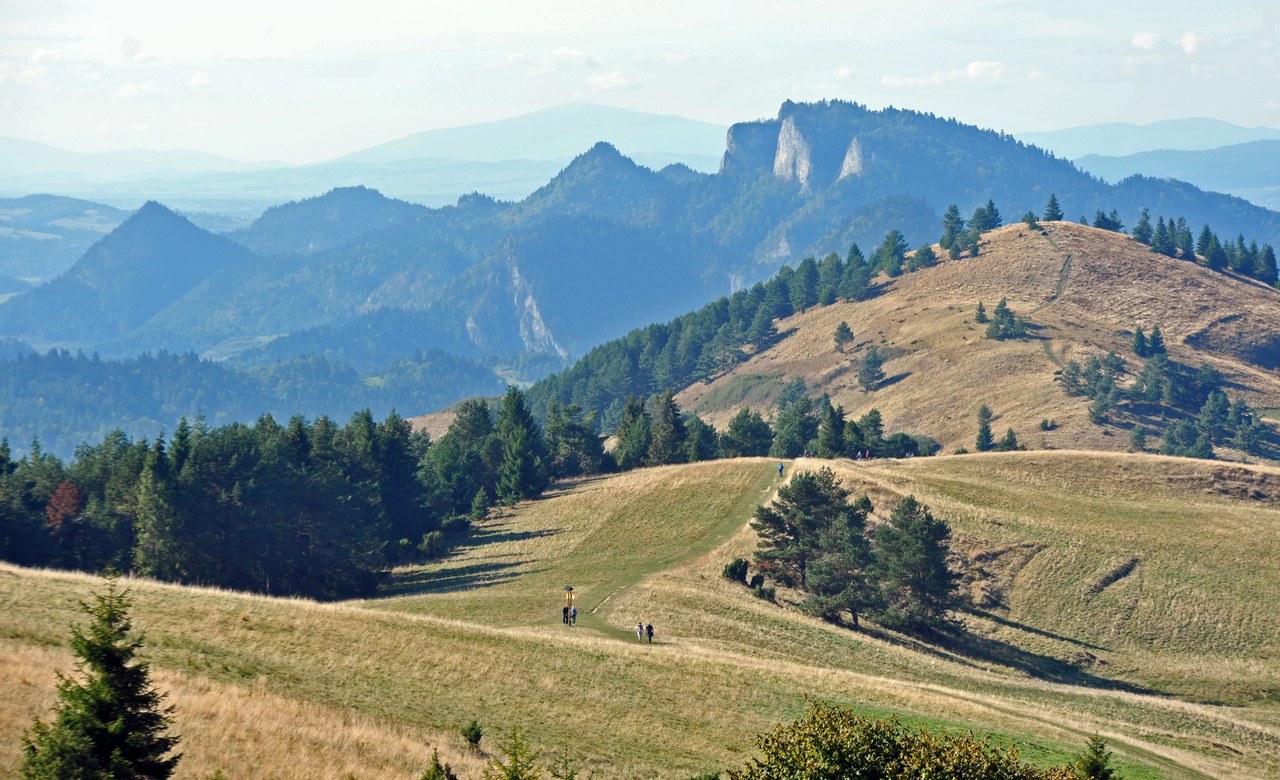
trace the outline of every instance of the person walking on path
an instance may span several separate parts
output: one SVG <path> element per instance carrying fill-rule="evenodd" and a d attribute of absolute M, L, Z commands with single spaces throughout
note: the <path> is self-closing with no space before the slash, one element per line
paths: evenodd
<path fill-rule="evenodd" d="M 569 620 L 569 624 L 572 626 L 576 626 L 576 621 L 577 611 L 576 606 L 570 609 Z"/>
<path fill-rule="evenodd" d="M 653 643 L 654 631 L 654 626 L 650 623 L 645 626 L 645 631 L 649 645 Z"/>
<path fill-rule="evenodd" d="M 638 641 L 644 641 L 645 631 L 644 626 L 642 622 L 637 622 L 636 630 Z"/>
<path fill-rule="evenodd" d="M 778 465 L 778 474 L 780 480 L 783 476 L 784 464 L 780 462 Z"/>
<path fill-rule="evenodd" d="M 569 622 L 570 607 L 566 605 L 562 610 L 562 623 L 568 626 Z"/>

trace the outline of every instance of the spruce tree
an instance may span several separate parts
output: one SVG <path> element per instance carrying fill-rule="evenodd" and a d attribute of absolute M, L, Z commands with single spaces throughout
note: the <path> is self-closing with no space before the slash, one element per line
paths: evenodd
<path fill-rule="evenodd" d="M 816 455 L 820 458 L 836 458 L 845 455 L 845 445 L 844 436 L 845 422 L 844 411 L 842 407 L 835 407 L 827 404 L 820 421 L 817 438 L 817 446 Z"/>
<path fill-rule="evenodd" d="M 1132 348 L 1135 354 L 1140 357 L 1145 357 L 1149 354 L 1149 346 L 1143 329 L 1140 325 L 1135 328 L 1132 343 Z"/>
<path fill-rule="evenodd" d="M 724 434 L 720 436 L 719 444 L 722 455 L 728 458 L 758 456 L 765 456 L 769 454 L 773 438 L 773 432 L 759 411 L 754 411 L 747 407 L 742 407 L 731 419 Z"/>
<path fill-rule="evenodd" d="M 876 346 L 872 345 L 867 350 L 863 358 L 858 374 L 858 381 L 861 388 L 867 392 L 874 391 L 885 378 L 883 367 L 883 359 L 880 355 Z"/>
<path fill-rule="evenodd" d="M 979 426 L 975 447 L 977 451 L 982 452 L 988 451 L 994 448 L 994 440 L 991 430 L 990 423 L 993 418 L 991 410 L 985 404 L 979 407 L 977 414 Z"/>
<path fill-rule="evenodd" d="M 1045 221 L 1061 221 L 1064 217 L 1062 210 L 1061 210 L 1055 193 L 1051 193 L 1047 202 L 1042 219 Z"/>
<path fill-rule="evenodd" d="M 58 708 L 51 725 L 37 719 L 23 739 L 23 780 L 105 780 L 109 778 L 161 779 L 171 777 L 182 755 L 170 753 L 180 740 L 167 733 L 172 721 L 172 707 L 162 707 L 163 697 L 151 684 L 148 664 L 136 658 L 144 639 L 133 635 L 128 590 L 121 590 L 115 578 L 109 578 L 103 594 L 95 594 L 93 604 L 81 603 L 81 610 L 92 619 L 86 630 L 73 626 L 71 645 L 77 658 L 78 680 L 60 675 Z"/>
<path fill-rule="evenodd" d="M 888 523 L 878 526 L 875 533 L 875 550 L 882 591 L 888 606 L 884 621 L 889 625 L 909 629 L 929 629 L 944 626 L 946 612 L 959 606 L 958 587 L 960 576 L 948 567 L 951 531 L 947 523 L 933 516 L 927 506 L 921 504 L 912 496 L 907 496 L 895 506 Z"/>
<path fill-rule="evenodd" d="M 645 465 L 663 465 L 676 463 L 686 460 L 684 448 L 687 434 L 680 410 L 674 399 L 672 391 L 669 389 L 654 397 L 651 405 L 650 428 L 650 439 Z"/>
<path fill-rule="evenodd" d="M 1134 227 L 1131 233 L 1134 239 L 1143 244 L 1151 246 L 1153 238 L 1153 232 L 1149 218 L 1149 209 L 1143 208 L 1137 223 Z"/>
<path fill-rule="evenodd" d="M 989 319 L 984 306 L 983 302 L 980 301 L 977 306 L 975 314 L 975 322 L 982 324 L 987 323 Z"/>
<path fill-rule="evenodd" d="M 1021 448 L 1013 428 L 1009 427 L 998 445 L 998 449 L 1002 451 L 1016 451 Z"/>
<path fill-rule="evenodd" d="M 643 400 L 633 395 L 627 401 L 623 411 L 623 415 L 615 431 L 616 441 L 613 454 L 619 468 L 623 470 L 630 470 L 640 466 L 647 455 L 650 439 L 650 419 Z"/>
<path fill-rule="evenodd" d="M 1119 776 L 1110 765 L 1112 754 L 1107 748 L 1105 740 L 1096 734 L 1088 738 L 1085 752 L 1077 758 L 1075 765 L 1076 776 L 1082 780 L 1119 780 Z"/>
<path fill-rule="evenodd" d="M 165 447 L 163 436 L 159 436 L 149 452 L 138 484 L 136 496 L 136 538 L 133 557 L 135 570 L 140 574 L 168 581 L 180 579 L 184 575 L 187 561 L 183 549 L 183 536 L 180 516 L 176 507 L 176 489 Z"/>
<path fill-rule="evenodd" d="M 524 392 L 510 385 L 503 399 L 495 431 L 502 447 L 502 454 L 497 491 L 498 498 L 505 503 L 512 504 L 519 500 L 539 495 L 549 484 L 546 462 L 546 448 L 542 433 L 526 406 Z"/>
<path fill-rule="evenodd" d="M 843 353 L 846 346 L 854 340 L 854 334 L 846 321 L 841 321 L 835 330 L 834 335 L 834 340 L 836 351 Z"/>
<path fill-rule="evenodd" d="M 957 248 L 962 239 L 966 224 L 960 213 L 956 204 L 950 204 L 943 217 L 943 233 L 939 240 L 939 244 L 945 249 L 951 250 Z"/>

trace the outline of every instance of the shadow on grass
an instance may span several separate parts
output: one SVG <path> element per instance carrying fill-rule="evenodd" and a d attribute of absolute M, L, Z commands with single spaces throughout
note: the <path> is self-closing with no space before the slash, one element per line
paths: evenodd
<path fill-rule="evenodd" d="M 1156 690 L 1096 675 L 1088 671 L 1081 665 L 1028 651 L 1006 642 L 974 634 L 958 628 L 934 632 L 925 639 L 891 632 L 873 626 L 862 626 L 862 631 L 892 644 L 908 648 L 924 654 L 975 667 L 978 662 L 992 663 L 1018 671 L 1040 681 L 1099 689 L 1151 695 L 1163 695 Z"/>
<path fill-rule="evenodd" d="M 1055 640 L 1065 642 L 1093 650 L 1108 650 L 1108 648 L 1026 625 L 1000 616 L 985 610 L 975 610 L 974 614 L 989 620 L 1000 625 Z"/>
<path fill-rule="evenodd" d="M 458 547 L 475 547 L 493 543 L 512 542 L 547 537 L 559 533 L 560 529 L 544 529 L 524 531 L 508 531 L 497 528 L 488 529 L 482 528 L 475 528 L 470 532 L 465 540 L 459 543 Z"/>
<path fill-rule="evenodd" d="M 383 597 L 451 593 L 496 585 L 515 579 L 518 569 L 530 561 L 524 559 L 507 562 L 485 562 L 456 567 L 420 569 L 402 573 L 380 591 L 379 595 Z M 518 571 L 521 575 L 531 573 L 526 569 Z"/>

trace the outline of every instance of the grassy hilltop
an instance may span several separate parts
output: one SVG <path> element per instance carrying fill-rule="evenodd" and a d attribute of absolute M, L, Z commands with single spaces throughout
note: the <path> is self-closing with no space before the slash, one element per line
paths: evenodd
<path fill-rule="evenodd" d="M 399 571 L 384 599 L 323 605 L 136 581 L 134 614 L 162 688 L 170 691 L 186 755 L 179 776 L 329 777 L 410 778 L 422 773 L 434 745 L 467 776 L 477 775 L 482 758 L 466 753 L 456 729 L 475 717 L 493 734 L 517 725 L 548 752 L 568 751 L 604 777 L 682 777 L 741 764 L 752 754 L 751 736 L 802 711 L 806 695 L 845 704 L 862 712 L 1019 743 L 1030 761 L 1061 764 L 1095 731 L 1109 739 L 1127 777 L 1266 777 L 1280 773 L 1280 471 L 1263 467 L 1107 453 L 1031 452 L 833 465 L 851 487 L 869 492 L 882 520 L 896 496 L 913 493 L 952 523 L 976 608 L 965 616 L 971 637 L 959 647 L 939 647 L 878 630 L 851 632 L 757 599 L 719 575 L 725 562 L 754 548 L 749 512 L 778 487 L 775 462 L 756 459 L 659 468 L 583 481 L 483 522 L 469 542 L 441 563 Z M 0 673 L 7 695 L 0 699 L 0 775 L 13 773 L 22 729 L 54 702 L 55 671 L 71 669 L 66 628 L 96 581 L 92 577 L 0 566 Z M 558 619 L 566 583 L 576 587 L 580 626 L 566 629 Z M 639 645 L 631 629 L 639 619 L 655 623 L 656 645 Z M 819 461 L 800 461 L 787 469 L 818 467 Z"/>
<path fill-rule="evenodd" d="M 949 449 L 974 446 L 977 407 L 985 403 L 995 412 L 996 433 L 1013 426 L 1022 441 L 1033 448 L 1115 450 L 1128 448 L 1127 435 L 1089 422 L 1087 399 L 1068 397 L 1054 378 L 1069 360 L 1084 364 L 1089 356 L 1113 351 L 1126 360 L 1125 388 L 1142 365 L 1131 349 L 1133 328 L 1161 328 L 1172 359 L 1194 368 L 1206 363 L 1218 371 L 1230 396 L 1242 396 L 1252 408 L 1269 409 L 1280 405 L 1280 291 L 1245 277 L 1214 272 L 1196 264 L 1159 255 L 1126 235 L 1067 222 L 1045 222 L 1042 231 L 1018 222 L 984 234 L 979 257 L 950 261 L 890 280 L 880 276 L 881 292 L 870 300 L 815 307 L 777 322 L 782 339 L 709 383 L 696 383 L 676 396 L 681 406 L 721 428 L 742 405 L 769 409 L 786 382 L 800 376 L 814 392 L 825 392 L 854 419 L 874 407 L 882 412 L 887 430 L 927 433 Z M 1001 298 L 1030 324 L 1028 338 L 998 342 L 985 337 L 986 326 L 975 322 L 976 305 L 982 301 L 989 313 Z M 873 344 L 884 358 L 885 387 L 869 394 L 858 387 L 857 376 L 862 353 Z M 834 350 L 833 333 L 842 320 L 850 325 L 856 338 L 843 354 Z M 1053 419 L 1058 427 L 1042 434 L 1040 420 Z"/>

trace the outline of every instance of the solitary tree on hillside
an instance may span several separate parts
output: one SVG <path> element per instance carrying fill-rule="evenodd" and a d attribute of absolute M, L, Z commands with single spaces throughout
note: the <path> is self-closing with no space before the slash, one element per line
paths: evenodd
<path fill-rule="evenodd" d="M 1045 208 L 1042 219 L 1045 221 L 1061 221 L 1064 217 L 1062 210 L 1061 210 L 1055 193 L 1051 193 Z"/>
<path fill-rule="evenodd" d="M 47 725 L 37 718 L 23 740 L 24 759 L 20 775 L 28 780 L 98 780 L 104 778 L 160 779 L 170 777 L 180 759 L 180 754 L 169 755 L 179 739 L 166 733 L 171 723 L 172 707 L 162 707 L 163 696 L 150 683 L 148 664 L 135 658 L 143 638 L 132 636 L 128 592 L 120 590 L 115 578 L 108 578 L 104 594 L 95 594 L 93 604 L 81 604 L 81 609 L 92 619 L 86 631 L 73 626 L 71 642 L 81 680 L 59 676 L 59 703 L 53 722 Z"/>
<path fill-rule="evenodd" d="M 867 350 L 858 373 L 858 381 L 863 390 L 869 392 L 874 391 L 884 379 L 883 360 L 876 347 L 872 345 Z"/>
<path fill-rule="evenodd" d="M 1105 740 L 1096 734 L 1088 739 L 1085 752 L 1078 757 L 1074 767 L 1077 777 L 1083 780 L 1119 780 L 1119 776 L 1110 765 L 1112 754 L 1107 748 Z"/>
<path fill-rule="evenodd" d="M 843 353 L 847 345 L 854 340 L 854 335 L 847 322 L 841 321 L 835 330 L 834 335 L 834 342 L 837 351 Z"/>
<path fill-rule="evenodd" d="M 983 452 L 993 449 L 994 445 L 994 441 L 990 425 L 993 415 L 990 409 L 985 404 L 979 407 L 977 414 L 979 426 L 975 447 L 978 451 Z"/>

